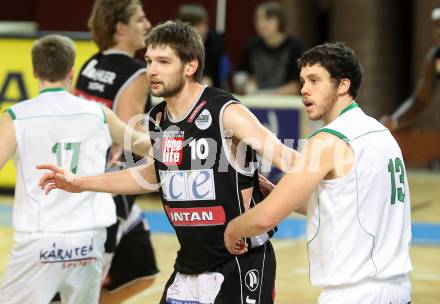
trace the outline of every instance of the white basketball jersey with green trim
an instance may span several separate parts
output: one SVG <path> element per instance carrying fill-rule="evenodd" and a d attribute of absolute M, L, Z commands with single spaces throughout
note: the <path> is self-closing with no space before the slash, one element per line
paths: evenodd
<path fill-rule="evenodd" d="M 401 151 L 397 143 L 387 128 L 374 119 L 366 115 L 354 102 L 334 121 L 317 132 L 327 132 L 343 139 L 349 144 L 355 154 L 355 161 L 352 170 L 345 176 L 337 179 L 321 181 L 318 188 L 318 200 L 310 204 L 308 210 L 307 234 L 310 269 L 311 284 L 326 287 L 355 283 L 367 279 L 388 279 L 409 273 L 412 268 L 409 255 L 409 247 L 411 239 L 410 199 L 406 173 Z"/>
<path fill-rule="evenodd" d="M 28 232 L 65 232 L 85 230 L 108 226 L 116 222 L 115 207 L 110 194 L 86 192 L 73 194 L 59 190 L 53 190 L 46 196 L 37 184 L 44 172 L 35 168 L 38 164 L 53 163 L 79 175 L 95 175 L 105 172 L 106 151 L 111 144 L 111 138 L 104 114 L 100 105 L 85 101 L 61 89 L 48 89 L 42 91 L 37 97 L 17 104 L 8 110 L 14 124 L 17 143 L 17 174 L 13 212 L 13 226 L 17 231 Z"/>

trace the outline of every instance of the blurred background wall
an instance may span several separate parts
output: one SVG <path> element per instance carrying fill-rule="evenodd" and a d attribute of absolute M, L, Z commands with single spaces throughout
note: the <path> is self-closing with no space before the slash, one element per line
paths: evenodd
<path fill-rule="evenodd" d="M 416 80 L 420 73 L 420 65 L 427 51 L 433 42 L 430 19 L 431 11 L 435 6 L 440 4 L 438 0 L 280 0 L 285 4 L 288 15 L 288 31 L 302 40 L 306 48 L 325 41 L 344 41 L 356 51 L 365 70 L 364 79 L 358 100 L 369 114 L 378 117 L 395 109 L 412 92 Z M 263 1 L 253 0 L 240 1 L 212 0 L 184 1 L 175 0 L 157 1 L 142 0 L 149 21 L 155 24 L 175 17 L 178 6 L 185 3 L 200 3 L 209 11 L 211 27 L 215 28 L 216 22 L 217 1 L 226 2 L 226 13 L 224 39 L 226 52 L 229 56 L 234 67 L 240 65 L 241 51 L 247 40 L 255 34 L 253 22 L 254 8 Z M 48 0 L 19 0 L 15 1 L 5 0 L 0 11 L 0 21 L 34 21 L 40 31 L 87 31 L 87 20 L 93 1 L 89 0 L 64 1 Z"/>

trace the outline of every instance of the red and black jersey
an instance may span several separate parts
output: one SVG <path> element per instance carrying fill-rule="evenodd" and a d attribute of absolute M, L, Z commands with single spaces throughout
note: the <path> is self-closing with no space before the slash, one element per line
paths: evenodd
<path fill-rule="evenodd" d="M 219 89 L 206 87 L 185 117 L 177 122 L 168 115 L 165 100 L 150 111 L 149 127 L 154 154 L 157 180 L 161 183 L 160 192 L 164 208 L 170 222 L 176 232 L 181 247 L 176 260 L 175 269 L 181 273 L 194 274 L 212 270 L 233 257 L 227 251 L 224 245 L 224 230 L 228 222 L 245 211 L 241 190 L 253 187 L 251 206 L 262 200 L 258 185 L 258 169 L 255 151 L 243 143 L 239 144 L 235 157 L 231 157 L 232 131 L 223 129 L 222 118 L 224 110 L 229 104 L 238 102 L 231 94 Z M 259 237 L 247 240 L 251 248 L 264 244 L 275 231 L 271 231 Z"/>
<path fill-rule="evenodd" d="M 115 110 L 119 96 L 123 90 L 141 74 L 145 72 L 145 63 L 135 58 L 133 58 L 126 53 L 121 51 L 111 50 L 98 53 L 91 57 L 82 67 L 79 73 L 74 93 L 75 95 L 104 104 L 109 108 Z"/>

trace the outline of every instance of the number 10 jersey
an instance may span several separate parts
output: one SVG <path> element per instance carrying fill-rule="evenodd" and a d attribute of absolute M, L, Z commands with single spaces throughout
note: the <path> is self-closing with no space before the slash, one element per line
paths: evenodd
<path fill-rule="evenodd" d="M 224 232 L 227 222 L 245 212 L 242 190 L 251 188 L 250 206 L 257 204 L 261 199 L 258 183 L 258 172 L 255 152 L 243 143 L 232 143 L 233 133 L 223 128 L 222 117 L 225 109 L 230 103 L 239 103 L 231 94 L 219 89 L 205 87 L 187 114 L 179 121 L 173 120 L 168 113 L 165 102 L 160 103 L 150 111 L 149 129 L 152 140 L 157 178 L 161 185 L 160 192 L 165 211 L 171 224 L 175 229 L 181 248 L 178 253 L 175 265 L 177 271 L 187 274 L 196 274 L 212 270 L 232 258 L 224 246 Z M 247 240 L 252 247 L 264 244 L 275 231 L 271 231 L 257 239 Z M 237 151 L 230 152 L 233 145 L 237 146 Z"/>

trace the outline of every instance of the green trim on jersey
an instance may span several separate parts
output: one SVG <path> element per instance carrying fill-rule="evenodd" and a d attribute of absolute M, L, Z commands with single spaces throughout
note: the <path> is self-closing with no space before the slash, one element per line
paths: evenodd
<path fill-rule="evenodd" d="M 309 136 L 309 140 L 310 139 L 317 134 L 321 132 L 323 132 L 331 134 L 347 142 L 349 141 L 348 137 L 341 133 L 335 130 L 327 128 L 323 128 L 316 131 Z"/>
<path fill-rule="evenodd" d="M 107 124 L 107 119 L 103 106 L 105 106 L 100 104 L 101 109 L 103 114 L 103 120 L 104 124 Z"/>
<path fill-rule="evenodd" d="M 39 93 L 40 94 L 50 92 L 56 92 L 67 91 L 63 88 L 44 88 L 46 89 L 42 89 Z"/>
<path fill-rule="evenodd" d="M 353 141 L 359 138 L 369 134 L 371 133 L 375 133 L 379 132 L 390 131 L 387 129 L 384 129 L 380 130 L 376 130 L 370 131 L 366 133 L 362 134 L 358 136 L 351 140 Z"/>
<path fill-rule="evenodd" d="M 12 120 L 15 120 L 16 118 L 16 116 L 12 109 L 8 108 L 10 109 L 5 110 L 4 112 L 10 113 L 9 114 Z"/>
<path fill-rule="evenodd" d="M 53 117 L 60 118 L 76 116 L 87 115 L 96 117 L 102 120 L 102 117 L 93 113 L 84 113 L 80 112 L 80 113 L 69 114 L 63 115 L 50 115 L 52 114 L 44 115 L 39 115 L 28 117 L 21 118 L 17 118 L 17 120 L 26 120 L 40 118 L 49 117 Z"/>
<path fill-rule="evenodd" d="M 335 130 L 327 128 L 323 128 L 321 129 L 320 129 L 311 134 L 308 139 L 310 139 L 317 134 L 321 132 L 325 132 L 333 135 L 347 142 L 349 141 L 348 137 L 341 133 Z M 340 116 L 345 113 L 352 109 L 357 108 L 359 108 L 359 105 L 355 102 L 353 101 L 352 103 L 343 109 L 339 115 Z"/>
<path fill-rule="evenodd" d="M 359 108 L 359 105 L 355 102 L 351 103 L 350 105 L 343 109 L 339 115 L 340 116 L 350 110 L 354 108 Z"/>

